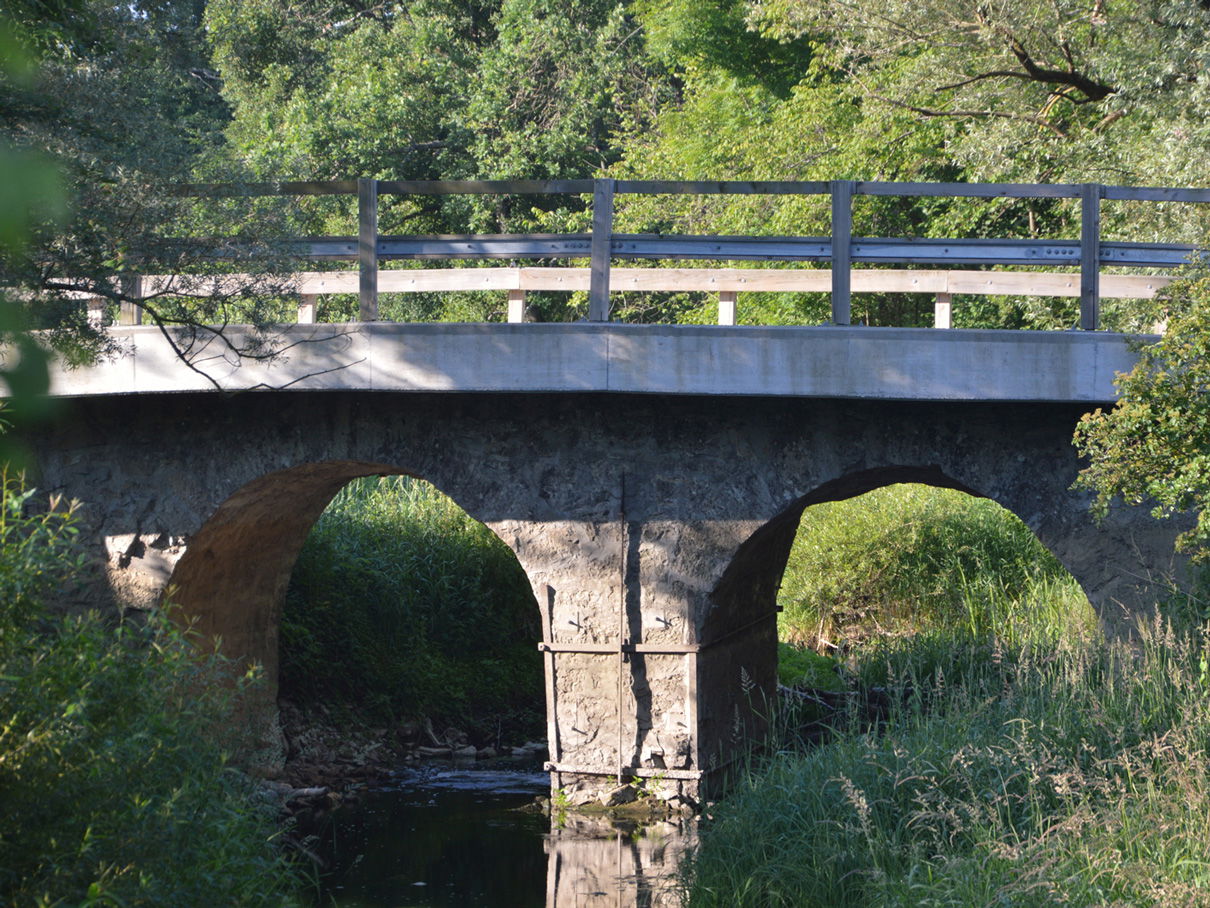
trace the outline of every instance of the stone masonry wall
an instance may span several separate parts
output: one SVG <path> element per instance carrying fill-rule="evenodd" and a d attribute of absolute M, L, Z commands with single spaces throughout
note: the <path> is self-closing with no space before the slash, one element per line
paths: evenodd
<path fill-rule="evenodd" d="M 517 554 L 548 622 L 553 701 L 551 756 L 566 779 L 632 767 L 663 773 L 674 792 L 698 793 L 698 774 L 723 766 L 745 736 L 759 733 L 761 705 L 775 690 L 775 597 L 799 516 L 810 503 L 852 496 L 896 481 L 925 481 L 991 497 L 1019 515 L 1077 577 L 1109 626 L 1121 629 L 1133 610 L 1146 609 L 1148 577 L 1181 567 L 1171 562 L 1173 527 L 1156 525 L 1142 509 L 1116 509 L 1100 528 L 1089 517 L 1086 498 L 1069 490 L 1079 468 L 1069 439 L 1081 409 L 1072 405 L 925 403 L 596 394 L 555 395 L 260 392 L 231 396 L 195 394 L 98 397 L 70 401 L 70 418 L 32 439 L 41 465 L 40 489 L 79 498 L 96 559 L 94 599 L 106 585 L 137 606 L 153 604 L 170 583 L 173 597 L 233 654 L 262 661 L 275 679 L 278 613 L 285 585 L 308 529 L 339 488 L 356 476 L 406 472 L 429 480 L 497 533 Z M 619 638 L 639 649 L 619 654 Z"/>

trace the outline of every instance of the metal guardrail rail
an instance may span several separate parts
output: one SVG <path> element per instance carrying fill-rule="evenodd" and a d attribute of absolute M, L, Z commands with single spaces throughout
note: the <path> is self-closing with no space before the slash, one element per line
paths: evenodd
<path fill-rule="evenodd" d="M 283 241 L 283 251 L 306 259 L 358 261 L 359 319 L 377 320 L 380 262 L 392 260 L 589 259 L 589 321 L 609 321 L 611 284 L 612 260 L 667 260 L 825 262 L 830 264 L 831 321 L 839 325 L 850 324 L 853 264 L 1040 265 L 1079 267 L 1080 328 L 1091 331 L 1098 326 L 1103 265 L 1171 269 L 1209 252 L 1190 244 L 1105 242 L 1101 238 L 1101 200 L 1210 203 L 1210 189 L 1106 186 L 1099 184 L 990 184 L 842 181 L 793 181 L 757 182 L 594 180 L 421 181 L 361 180 L 232 184 L 195 184 L 177 189 L 184 196 L 356 195 L 358 200 L 358 236 L 307 237 Z M 1081 235 L 1075 240 L 887 238 L 854 237 L 852 231 L 852 202 L 858 196 L 1080 199 Z M 614 233 L 614 198 L 626 194 L 771 195 L 830 195 L 832 230 L 830 237 L 657 235 Z M 378 198 L 383 195 L 451 195 L 455 194 L 592 195 L 592 232 L 565 234 L 394 236 L 378 232 Z"/>

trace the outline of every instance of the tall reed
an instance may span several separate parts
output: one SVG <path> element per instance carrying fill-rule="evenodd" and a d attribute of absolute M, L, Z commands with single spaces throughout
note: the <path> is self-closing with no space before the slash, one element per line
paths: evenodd
<path fill-rule="evenodd" d="M 851 716 L 825 744 L 810 748 L 783 738 L 774 757 L 753 766 L 727 799 L 715 805 L 690 875 L 689 899 L 693 905 L 1210 905 L 1210 648 L 1205 630 L 1178 631 L 1161 622 L 1147 628 L 1140 646 L 1084 640 L 1018 642 L 930 637 L 893 641 L 871 656 L 887 686 L 885 714 L 873 723 Z"/>

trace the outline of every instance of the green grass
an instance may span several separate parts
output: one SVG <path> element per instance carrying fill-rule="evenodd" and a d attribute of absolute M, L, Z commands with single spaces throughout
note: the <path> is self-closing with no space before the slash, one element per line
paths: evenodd
<path fill-rule="evenodd" d="M 863 642 L 914 633 L 922 627 L 960 629 L 974 634 L 1033 635 L 1041 625 L 1068 631 L 1073 622 L 1091 627 L 1094 619 L 1079 585 L 1019 519 L 995 503 L 952 490 L 905 484 L 886 487 L 853 499 L 813 506 L 804 513 L 781 586 L 781 639 L 823 651 L 844 651 Z"/>
<path fill-rule="evenodd" d="M 780 754 L 753 767 L 728 798 L 714 807 L 691 873 L 692 905 L 870 906 L 875 905 L 1210 905 L 1210 695 L 1205 636 L 1159 626 L 1139 650 L 1100 644 L 998 647 L 994 644 L 954 643 L 929 672 L 918 671 L 912 641 L 900 641 L 889 691 L 890 714 L 874 725 L 855 716 L 828 742 L 812 749 L 783 740 Z"/>
<path fill-rule="evenodd" d="M 835 660 L 806 648 L 783 642 L 778 643 L 778 679 L 780 684 L 790 687 L 838 692 L 844 690 L 844 683 L 837 672 L 838 666 Z"/>
<path fill-rule="evenodd" d="M 893 487 L 852 501 L 811 508 L 804 517 L 783 589 L 784 633 L 800 647 L 810 642 L 831 655 L 852 693 L 821 744 L 809 745 L 798 730 L 820 718 L 811 704 L 780 711 L 765 756 L 755 756 L 729 796 L 711 808 L 699 851 L 684 875 L 689 903 L 708 906 L 1210 905 L 1210 629 L 1194 622 L 1152 625 L 1140 644 L 1107 643 L 1100 637 L 1084 594 L 1020 523 L 991 503 L 919 487 Z M 1189 604 L 1167 614 L 1197 615 Z"/>
<path fill-rule="evenodd" d="M 281 624 L 281 695 L 302 701 L 352 705 L 381 720 L 428 717 L 457 727 L 485 741 L 501 731 L 530 737 L 541 733 L 544 711 L 537 608 L 524 573 L 507 545 L 428 483 L 404 477 L 358 480 L 340 492 L 312 530 L 292 576 Z"/>

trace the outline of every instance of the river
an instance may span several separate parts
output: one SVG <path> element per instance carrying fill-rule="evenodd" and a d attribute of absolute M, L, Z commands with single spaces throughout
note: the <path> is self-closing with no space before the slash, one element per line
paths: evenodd
<path fill-rule="evenodd" d="M 658 908 L 680 904 L 675 879 L 681 859 L 697 838 L 693 819 L 644 825 L 571 814 L 552 817 L 524 808 L 549 791 L 549 777 L 543 772 L 503 767 L 461 768 L 446 764 L 399 772 L 388 785 L 365 791 L 359 801 L 336 810 L 317 847 L 330 868 L 321 876 L 314 904 L 344 908 L 586 908 L 594 906 Z"/>

